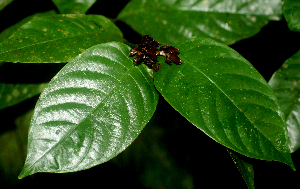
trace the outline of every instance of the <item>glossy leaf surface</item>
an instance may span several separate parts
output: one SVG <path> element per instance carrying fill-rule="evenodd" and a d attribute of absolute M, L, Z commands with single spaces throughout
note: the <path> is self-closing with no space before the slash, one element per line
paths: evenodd
<path fill-rule="evenodd" d="M 299 100 L 300 94 L 300 51 L 299 51 L 286 61 L 284 63 L 280 68 L 280 69 L 275 72 L 269 82 L 270 85 L 273 89 L 283 110 L 289 134 L 290 142 L 290 148 L 291 152 L 295 152 L 296 150 L 300 148 L 300 104 Z"/>
<path fill-rule="evenodd" d="M 97 1 L 95 0 L 52 0 L 57 7 L 60 13 L 65 14 L 82 14 L 86 13 L 86 11 Z"/>
<path fill-rule="evenodd" d="M 235 51 L 226 46 L 209 39 L 198 38 L 189 40 L 178 45 L 176 47 L 180 49 L 180 57 L 182 61 L 182 65 L 170 65 L 163 64 L 161 69 L 154 74 L 155 85 L 164 98 L 180 113 L 192 123 L 213 139 L 223 145 L 231 149 L 249 157 L 266 160 L 275 160 L 283 162 L 294 168 L 291 158 L 288 146 L 288 136 L 283 114 L 273 91 L 263 78 L 252 65 Z"/>
<path fill-rule="evenodd" d="M 283 9 L 283 14 L 287 22 L 289 29 L 293 31 L 300 32 L 300 1 L 296 0 L 284 0 Z"/>
<path fill-rule="evenodd" d="M 144 65 L 135 67 L 129 55 L 130 46 L 114 42 L 95 46 L 87 50 L 69 63 L 55 76 L 41 95 L 34 112 L 29 132 L 28 149 L 28 155 L 22 172 L 19 177 L 21 178 L 37 172 L 66 172 L 84 170 L 107 161 L 115 156 L 126 148 L 138 135 L 152 116 L 156 108 L 158 96 L 153 84 L 149 70 Z"/>
<path fill-rule="evenodd" d="M 226 0 L 176 0 L 131 0 L 118 16 L 118 18 L 126 23 L 142 35 L 150 35 L 158 41 L 162 43 L 171 45 L 187 39 L 199 37 L 205 37 L 212 38 L 226 44 L 231 44 L 239 40 L 250 37 L 258 33 L 263 26 L 267 24 L 269 20 L 276 19 L 280 19 L 281 13 L 281 0 L 252 0 L 248 1 Z"/>
<path fill-rule="evenodd" d="M 35 63 L 56 62 L 67 62 L 69 61 L 81 53 L 86 49 L 97 44 L 113 41 L 122 41 L 122 32 L 108 19 L 99 15 L 59 15 L 55 16 L 47 16 L 34 19 L 21 26 L 11 37 L 0 44 L 0 61 L 11 62 Z"/>

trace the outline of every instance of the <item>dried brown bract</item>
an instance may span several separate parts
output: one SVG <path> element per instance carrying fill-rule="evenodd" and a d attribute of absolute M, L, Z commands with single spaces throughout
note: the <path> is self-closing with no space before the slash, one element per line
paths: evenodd
<path fill-rule="evenodd" d="M 144 63 L 145 64 L 155 71 L 157 71 L 161 65 L 160 64 L 157 59 L 157 56 L 164 56 L 165 58 L 165 62 L 171 65 L 173 61 L 177 65 L 183 64 L 178 56 L 180 49 L 170 46 L 166 45 L 159 48 L 159 42 L 155 41 L 152 37 L 148 35 L 144 35 L 142 38 L 141 43 L 137 45 L 137 47 L 130 50 L 129 56 L 136 56 L 133 61 L 136 64 Z"/>

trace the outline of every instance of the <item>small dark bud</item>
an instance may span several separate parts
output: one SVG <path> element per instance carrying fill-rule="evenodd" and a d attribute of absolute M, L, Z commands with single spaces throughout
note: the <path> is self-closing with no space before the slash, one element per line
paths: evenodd
<path fill-rule="evenodd" d="M 148 35 L 144 35 L 141 40 L 141 43 L 137 45 L 137 47 L 130 50 L 129 56 L 136 56 L 133 60 L 135 64 L 143 63 L 147 65 L 155 71 L 158 71 L 160 64 L 157 59 L 157 56 L 164 56 L 165 58 L 165 62 L 171 65 L 173 61 L 177 65 L 183 64 L 182 63 L 181 59 L 177 56 L 179 53 L 180 49 L 170 46 L 166 45 L 161 47 L 158 50 L 159 44 L 159 42 L 155 41 L 152 37 Z"/>

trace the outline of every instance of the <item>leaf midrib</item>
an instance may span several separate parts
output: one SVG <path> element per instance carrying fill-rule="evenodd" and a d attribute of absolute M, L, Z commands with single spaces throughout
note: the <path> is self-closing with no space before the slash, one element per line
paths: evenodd
<path fill-rule="evenodd" d="M 182 62 L 185 62 L 192 66 L 192 67 L 204 76 L 214 85 L 226 96 L 237 109 L 241 112 L 242 112 L 242 113 L 247 119 L 260 133 L 260 134 L 261 134 L 273 144 L 273 142 L 266 136 L 261 132 L 260 131 L 260 129 L 256 127 L 256 126 L 246 114 L 244 114 L 244 113 L 237 105 L 225 92 L 225 91 L 222 90 L 212 79 L 199 69 L 188 61 L 185 60 L 184 59 L 184 57 L 180 58 L 183 59 L 184 61 Z"/>
<path fill-rule="evenodd" d="M 83 122 L 98 109 L 98 107 L 106 101 L 111 95 L 115 90 L 117 88 L 121 85 L 122 81 L 127 77 L 134 67 L 134 65 L 133 64 L 120 80 L 116 86 L 112 89 L 111 90 L 101 102 L 88 114 L 86 116 L 82 121 L 71 129 L 54 145 L 50 148 L 42 155 L 38 158 L 37 158 L 35 162 L 30 165 L 27 169 L 22 175 L 27 175 L 24 173 L 26 173 L 38 162 L 46 155 L 56 148 L 61 142 L 62 141 L 70 135 L 80 124 L 81 123 Z M 119 51 L 120 49 L 117 48 Z M 128 59 L 130 58 L 128 57 L 127 57 Z M 115 48 L 117 47 L 113 47 Z"/>

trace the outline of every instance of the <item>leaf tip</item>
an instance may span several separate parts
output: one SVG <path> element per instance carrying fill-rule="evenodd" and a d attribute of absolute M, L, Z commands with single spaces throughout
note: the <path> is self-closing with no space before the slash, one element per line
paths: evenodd
<path fill-rule="evenodd" d="M 18 177 L 18 179 L 22 179 L 27 176 L 27 174 L 26 176 L 23 172 L 23 170 Z"/>
<path fill-rule="evenodd" d="M 290 164 L 292 165 L 289 165 L 293 171 L 296 171 L 296 169 L 294 165 L 294 163 Z"/>
<path fill-rule="evenodd" d="M 282 162 L 289 166 L 292 170 L 296 171 L 296 169 L 293 161 L 291 157 L 288 159 L 284 162 Z"/>
<path fill-rule="evenodd" d="M 18 179 L 23 179 L 23 178 L 32 174 L 34 174 L 34 172 L 29 172 L 28 168 L 26 168 L 26 163 L 18 177 Z"/>

